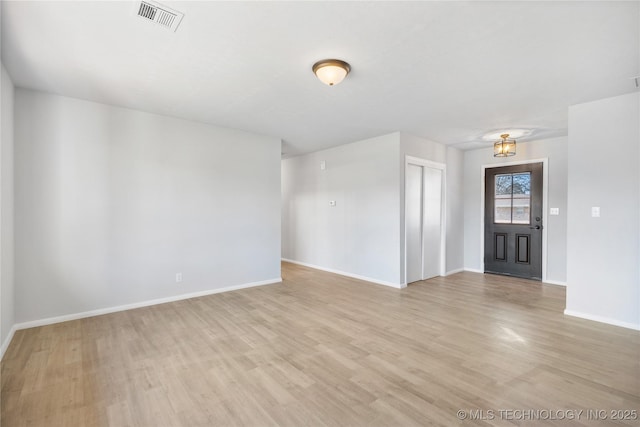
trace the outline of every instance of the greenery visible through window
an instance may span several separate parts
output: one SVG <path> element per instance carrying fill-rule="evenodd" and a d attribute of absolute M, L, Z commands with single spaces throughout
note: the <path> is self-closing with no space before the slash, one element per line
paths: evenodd
<path fill-rule="evenodd" d="M 530 172 L 506 174 L 499 174 L 495 176 L 494 218 L 494 223 L 511 224 L 530 224 L 530 208 L 531 202 L 530 198 L 531 176 Z"/>

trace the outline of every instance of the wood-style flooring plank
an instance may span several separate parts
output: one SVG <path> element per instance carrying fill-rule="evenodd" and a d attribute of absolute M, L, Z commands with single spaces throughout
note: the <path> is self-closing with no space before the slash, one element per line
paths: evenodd
<path fill-rule="evenodd" d="M 640 410 L 640 332 L 564 316 L 565 289 L 532 281 L 466 272 L 416 283 L 402 291 L 283 262 L 283 283 L 192 299 L 18 331 L 3 358 L 1 370 L 0 420 L 2 427 L 53 426 L 424 426 L 559 425 L 563 426 L 640 425 L 638 420 L 587 420 L 586 410 Z M 504 410 L 585 410 L 581 419 L 502 419 L 497 411 Z M 458 419 L 458 410 L 475 411 L 486 416 Z"/>

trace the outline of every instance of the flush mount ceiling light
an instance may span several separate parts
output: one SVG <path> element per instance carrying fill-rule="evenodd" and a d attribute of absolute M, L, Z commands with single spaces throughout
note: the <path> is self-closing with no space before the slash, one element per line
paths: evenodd
<path fill-rule="evenodd" d="M 332 86 L 338 84 L 347 76 L 351 69 L 350 65 L 345 61 L 334 59 L 325 59 L 317 62 L 313 65 L 312 69 L 314 73 L 318 78 L 321 81 L 327 85 Z"/>
<path fill-rule="evenodd" d="M 508 139 L 509 135 L 508 132 L 504 134 L 500 135 L 500 140 L 494 143 L 494 157 L 505 157 L 514 156 L 516 153 L 516 139 Z"/>

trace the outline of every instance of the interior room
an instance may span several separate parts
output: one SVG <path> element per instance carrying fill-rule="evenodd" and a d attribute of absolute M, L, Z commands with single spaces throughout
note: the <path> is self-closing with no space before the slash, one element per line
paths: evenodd
<path fill-rule="evenodd" d="M 262 2 L 236 1 L 0 1 L 1 84 L 0 89 L 0 425 L 5 426 L 175 426 L 606 425 L 638 425 L 640 406 L 640 1 L 518 2 L 514 1 Z"/>

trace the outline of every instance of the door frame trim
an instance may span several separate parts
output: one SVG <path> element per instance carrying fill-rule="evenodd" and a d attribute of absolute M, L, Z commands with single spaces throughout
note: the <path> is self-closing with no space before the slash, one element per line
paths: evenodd
<path fill-rule="evenodd" d="M 407 279 L 407 228 L 406 213 L 407 209 L 406 186 L 407 182 L 406 175 L 406 171 L 409 164 L 437 169 L 441 170 L 442 175 L 441 186 L 441 210 L 440 233 L 440 261 L 439 276 L 446 276 L 446 164 L 432 161 L 416 157 L 405 155 L 403 191 L 404 199 L 404 210 L 403 214 L 404 238 L 403 258 L 404 262 L 404 275 L 402 283 L 402 287 L 408 286 Z M 424 264 L 423 266 L 423 275 L 424 273 Z"/>
<path fill-rule="evenodd" d="M 547 235 L 548 229 L 547 225 L 548 217 L 548 157 L 543 158 L 487 164 L 481 165 L 481 176 L 480 205 L 480 272 L 485 273 L 484 256 L 485 249 L 484 245 L 485 219 L 485 173 L 487 168 L 492 168 L 539 163 L 543 163 L 542 209 L 543 213 L 542 248 L 542 282 L 546 282 L 547 276 Z"/>

